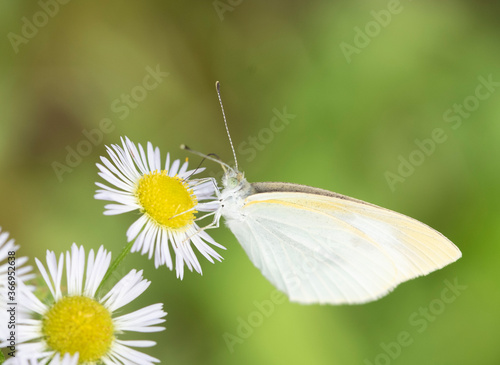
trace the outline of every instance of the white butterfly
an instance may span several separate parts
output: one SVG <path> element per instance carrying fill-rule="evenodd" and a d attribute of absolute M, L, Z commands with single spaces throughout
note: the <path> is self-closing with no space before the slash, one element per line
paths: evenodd
<path fill-rule="evenodd" d="M 461 257 L 461 253 L 455 245 L 440 233 L 419 221 L 387 209 L 339 194 L 316 188 L 296 184 L 269 182 L 248 184 L 242 173 L 229 168 L 222 180 L 224 188 L 220 196 L 221 204 L 220 213 L 256 267 L 279 289 L 287 294 L 291 301 L 302 303 L 354 304 L 375 300 L 386 294 L 400 283 L 441 268 Z"/>
<path fill-rule="evenodd" d="M 273 285 L 288 295 L 291 301 L 300 303 L 345 304 L 363 303 L 375 300 L 387 294 L 400 283 L 444 267 L 460 258 L 462 253 L 453 243 L 440 233 L 423 223 L 399 213 L 359 200 L 318 188 L 295 184 L 274 182 L 248 183 L 243 174 L 236 169 L 222 163 L 225 173 L 222 179 L 223 189 L 220 195 L 220 207 L 214 216 L 217 223 L 221 215 L 253 263 Z M 219 87 L 217 83 L 218 96 L 220 101 Z"/>

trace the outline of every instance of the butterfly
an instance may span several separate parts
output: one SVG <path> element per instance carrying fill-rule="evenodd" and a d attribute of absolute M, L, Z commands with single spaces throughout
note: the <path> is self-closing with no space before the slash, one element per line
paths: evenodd
<path fill-rule="evenodd" d="M 220 206 L 215 214 L 216 222 L 222 217 L 245 251 L 252 262 L 272 284 L 287 295 L 291 301 L 306 304 L 358 304 L 373 301 L 387 294 L 399 284 L 422 275 L 426 275 L 455 261 L 461 257 L 461 251 L 442 234 L 422 222 L 382 207 L 330 191 L 303 185 L 279 182 L 265 182 L 249 183 L 238 169 L 235 152 L 229 133 L 220 95 L 219 82 L 216 85 L 227 131 L 235 159 L 235 169 L 216 159 L 205 156 L 221 164 L 225 172 L 222 178 L 223 188 L 219 196 Z"/>

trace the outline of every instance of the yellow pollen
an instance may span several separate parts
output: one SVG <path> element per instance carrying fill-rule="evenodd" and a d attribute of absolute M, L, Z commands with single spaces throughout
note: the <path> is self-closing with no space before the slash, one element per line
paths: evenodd
<path fill-rule="evenodd" d="M 46 342 L 50 348 L 62 354 L 67 353 L 73 354 L 79 351 L 79 363 L 98 362 L 109 350 L 114 339 L 114 328 L 111 314 L 104 306 L 93 299 L 82 296 L 65 297 L 56 302 L 44 317 L 42 321 L 42 331 L 45 336 Z"/>
<path fill-rule="evenodd" d="M 185 181 L 177 176 L 172 177 L 167 175 L 167 171 L 163 170 L 160 172 L 155 171 L 145 175 L 139 180 L 136 192 L 135 194 L 139 201 L 143 211 L 146 214 L 159 225 L 166 228 L 175 229 L 180 229 L 193 223 L 197 212 L 194 208 L 197 204 L 197 199 L 192 190 Z"/>

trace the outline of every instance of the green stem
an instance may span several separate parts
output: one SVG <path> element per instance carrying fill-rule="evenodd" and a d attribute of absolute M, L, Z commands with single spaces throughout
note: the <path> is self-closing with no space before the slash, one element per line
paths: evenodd
<path fill-rule="evenodd" d="M 101 290 L 104 284 L 109 278 L 111 275 L 117 268 L 130 251 L 133 245 L 134 241 L 130 241 L 125 247 L 118 257 L 114 260 L 108 269 L 103 279 L 97 289 L 96 292 L 97 294 Z"/>

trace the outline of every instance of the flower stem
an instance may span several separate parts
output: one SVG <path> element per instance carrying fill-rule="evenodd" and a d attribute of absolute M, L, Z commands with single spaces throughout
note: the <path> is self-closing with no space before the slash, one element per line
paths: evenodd
<path fill-rule="evenodd" d="M 133 240 L 127 244 L 119 255 L 112 263 L 108 269 L 103 279 L 97 289 L 96 292 L 97 294 L 101 290 L 104 284 L 109 278 L 111 275 L 117 268 L 130 251 L 133 245 Z"/>

